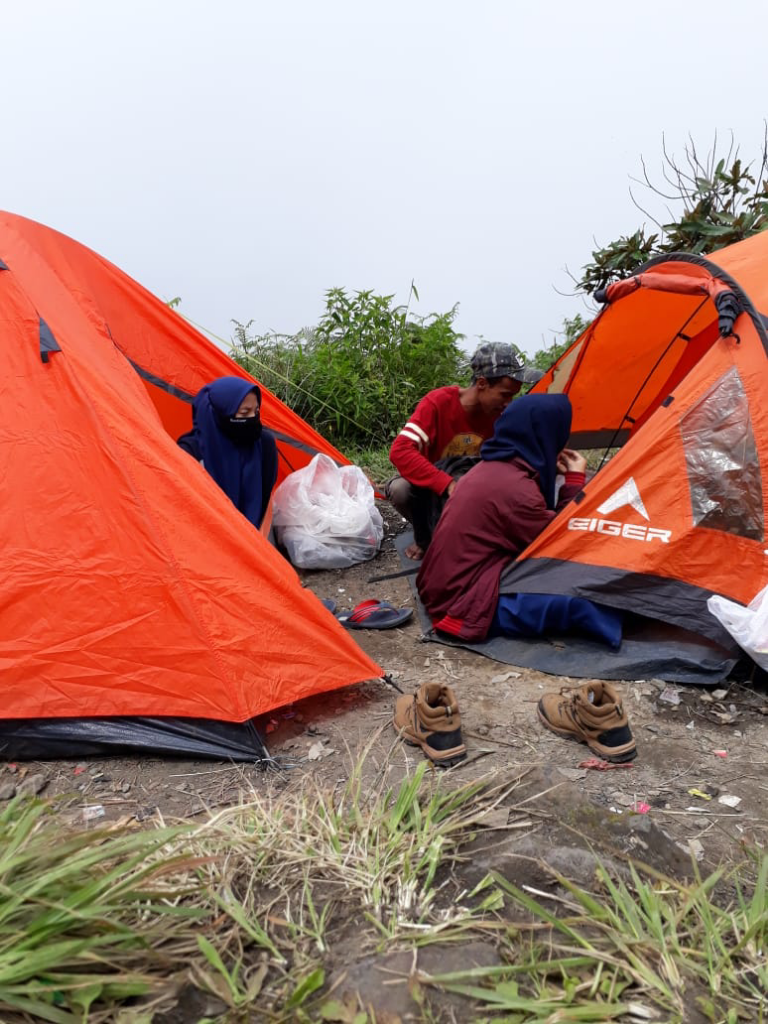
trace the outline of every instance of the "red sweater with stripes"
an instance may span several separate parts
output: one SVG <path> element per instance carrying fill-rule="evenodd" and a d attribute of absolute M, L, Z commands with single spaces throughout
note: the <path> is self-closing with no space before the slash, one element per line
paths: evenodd
<path fill-rule="evenodd" d="M 452 476 L 434 467 L 436 460 L 453 456 L 478 456 L 482 442 L 493 435 L 495 419 L 469 417 L 460 402 L 460 389 L 458 385 L 451 385 L 430 391 L 418 404 L 413 414 L 392 443 L 389 459 L 402 477 L 414 485 L 428 488 L 441 495 L 452 481 Z"/>

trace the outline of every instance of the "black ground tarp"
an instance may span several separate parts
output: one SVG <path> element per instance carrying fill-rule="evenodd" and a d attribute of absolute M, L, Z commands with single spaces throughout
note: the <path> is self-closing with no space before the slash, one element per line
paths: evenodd
<path fill-rule="evenodd" d="M 235 723 L 193 718 L 115 717 L 111 718 L 92 718 L 10 719 L 0 720 L 0 758 L 7 760 L 28 760 L 77 759 L 88 756 L 147 754 L 159 757 L 168 756 L 251 762 L 270 759 L 265 746 L 253 722 Z"/>

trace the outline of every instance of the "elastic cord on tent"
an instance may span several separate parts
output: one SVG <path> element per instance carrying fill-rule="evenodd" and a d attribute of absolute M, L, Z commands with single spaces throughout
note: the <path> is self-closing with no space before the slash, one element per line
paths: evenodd
<path fill-rule="evenodd" d="M 634 424 L 635 420 L 630 415 L 632 409 L 660 364 L 664 359 L 677 339 L 683 336 L 683 333 L 690 322 L 697 316 L 708 300 L 710 296 L 705 296 L 702 301 L 689 316 L 680 329 L 675 333 L 646 376 L 630 403 L 627 412 L 622 419 L 620 424 L 616 429 L 604 453 L 596 472 L 602 468 L 608 456 L 609 451 L 615 446 L 615 442 L 623 427 L 624 423 L 628 421 Z"/>

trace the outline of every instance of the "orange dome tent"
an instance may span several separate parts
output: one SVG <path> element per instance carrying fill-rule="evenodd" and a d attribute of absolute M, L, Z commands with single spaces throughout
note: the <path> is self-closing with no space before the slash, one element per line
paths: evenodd
<path fill-rule="evenodd" d="M 747 604 L 768 582 L 765 475 L 768 471 L 768 257 L 768 231 L 706 257 L 676 253 L 653 260 L 632 277 L 609 286 L 597 299 L 606 303 L 602 312 L 532 390 L 568 393 L 573 406 L 573 447 L 622 447 L 567 508 L 506 571 L 501 592 L 567 593 L 684 627 L 732 648 L 732 642 L 705 604 L 714 593 Z"/>
<path fill-rule="evenodd" d="M 175 445 L 175 437 L 191 427 L 190 399 L 206 382 L 223 375 L 249 376 L 172 310 L 100 256 L 63 235 L 21 217 L 0 213 L 0 316 L 4 369 L 0 384 L 0 473 L 2 480 L 3 585 L 0 589 L 0 663 L 4 687 L 0 742 L 5 757 L 68 755 L 123 748 L 252 759 L 264 751 L 251 719 L 297 699 L 383 674 L 309 591 L 302 588 L 294 570 L 240 514 L 199 464 Z M 278 438 L 281 477 L 320 451 L 345 464 L 347 460 L 265 389 L 261 416 Z"/>

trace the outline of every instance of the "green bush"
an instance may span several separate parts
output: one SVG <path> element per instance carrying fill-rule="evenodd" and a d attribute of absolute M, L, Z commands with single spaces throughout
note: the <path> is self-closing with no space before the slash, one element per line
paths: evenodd
<path fill-rule="evenodd" d="M 272 332 L 261 335 L 250 333 L 251 324 L 235 324 L 235 342 L 231 354 L 234 359 L 328 439 L 340 447 L 368 447 L 389 443 L 405 422 L 422 396 L 433 388 L 468 379 L 467 357 L 460 348 L 461 335 L 453 329 L 457 306 L 445 313 L 416 318 L 405 305 L 393 306 L 393 296 L 375 295 L 371 290 L 351 293 L 336 287 L 326 293 L 326 308 L 317 326 L 292 336 Z"/>

